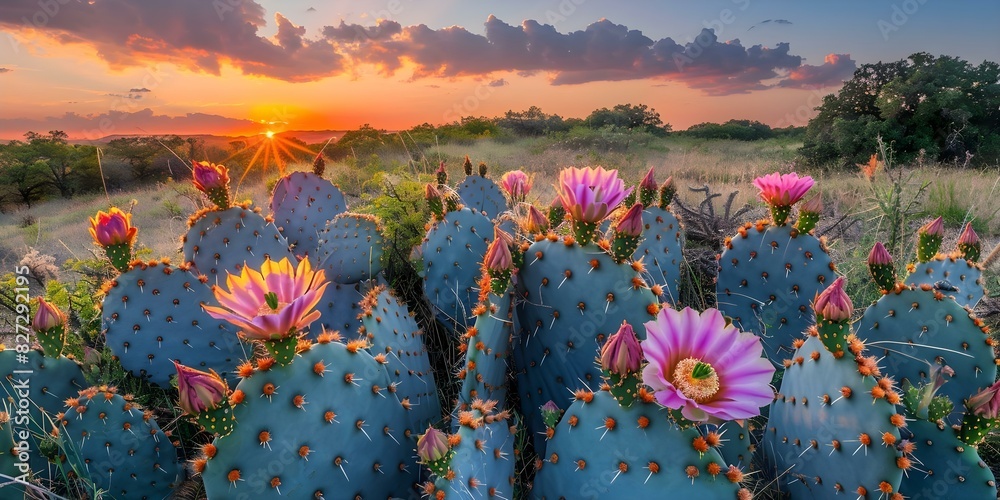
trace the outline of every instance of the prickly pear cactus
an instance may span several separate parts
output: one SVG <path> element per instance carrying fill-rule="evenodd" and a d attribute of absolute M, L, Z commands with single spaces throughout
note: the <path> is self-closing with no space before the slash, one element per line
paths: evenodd
<path fill-rule="evenodd" d="M 502 191 L 490 178 L 476 174 L 468 176 L 456 186 L 456 190 L 463 203 L 466 207 L 472 208 L 495 220 L 507 207 L 507 201 Z"/>
<path fill-rule="evenodd" d="M 434 222 L 421 244 L 420 250 L 424 264 L 423 277 L 424 293 L 433 306 L 440 322 L 458 331 L 462 331 L 469 325 L 472 308 L 477 303 L 478 291 L 474 289 L 480 276 L 480 268 L 485 252 L 493 238 L 494 226 L 490 220 L 475 209 L 464 208 L 459 210 L 446 213 L 443 220 Z"/>
<path fill-rule="evenodd" d="M 751 442 L 751 432 L 749 428 L 750 421 L 739 422 L 735 421 L 726 421 L 719 424 L 705 424 L 697 426 L 703 435 L 713 432 L 720 436 L 725 445 L 717 448 L 726 464 L 735 465 L 746 471 L 753 463 L 753 455 L 756 448 Z"/>
<path fill-rule="evenodd" d="M 54 358 L 44 356 L 40 350 L 30 350 L 23 354 L 11 349 L 0 351 L 0 389 L 4 402 L 0 409 L 6 416 L 6 421 L 0 421 L 0 474 L 7 478 L 25 475 L 25 479 L 33 477 L 44 481 L 55 477 L 56 468 L 46 459 L 46 453 L 54 451 L 45 449 L 45 438 L 52 429 L 52 416 L 63 409 L 63 401 L 77 395 L 87 384 L 80 366 L 75 360 L 64 357 Z M 17 485 L 6 485 L 0 492 L 24 491 Z"/>
<path fill-rule="evenodd" d="M 475 324 L 468 329 L 463 338 L 465 357 L 465 365 L 459 372 L 459 377 L 462 381 L 459 397 L 459 410 L 465 410 L 476 399 L 494 401 L 497 407 L 503 408 L 506 402 L 508 357 L 511 349 L 512 325 L 510 316 L 511 310 L 511 295 L 507 293 L 500 296 L 490 294 L 486 301 L 480 303 L 473 311 L 476 316 Z"/>
<path fill-rule="evenodd" d="M 326 270 L 327 276 L 333 281 L 347 284 L 369 279 L 378 274 L 382 268 L 382 259 L 385 243 L 380 224 L 375 217 L 363 214 L 343 213 L 328 222 L 321 232 L 316 257 L 320 267 Z"/>
<path fill-rule="evenodd" d="M 761 337 L 767 357 L 778 367 L 793 351 L 793 343 L 814 320 L 809 302 L 835 278 L 835 268 L 823 240 L 802 232 L 790 225 L 776 226 L 759 221 L 756 225 L 748 224 L 741 228 L 736 236 L 726 240 L 726 248 L 719 257 L 719 273 L 716 287 L 718 307 L 742 331 L 752 332 Z"/>
<path fill-rule="evenodd" d="M 633 256 L 633 260 L 642 260 L 652 283 L 662 286 L 662 298 L 671 304 L 676 305 L 679 297 L 678 290 L 681 273 L 683 235 L 681 224 L 670 210 L 654 206 L 644 208 L 642 216 L 644 226 L 643 237 Z"/>
<path fill-rule="evenodd" d="M 915 469 L 903 477 L 899 492 L 907 498 L 947 498 L 992 499 L 997 498 L 996 478 L 978 453 L 976 447 L 962 442 L 951 427 L 941 421 L 933 422 L 923 419 L 917 418 L 908 422 L 903 434 L 914 446 L 912 453 L 907 459 L 912 461 Z"/>
<path fill-rule="evenodd" d="M 859 337 L 865 338 L 870 349 L 880 357 L 884 356 L 883 364 L 885 373 L 901 382 L 905 379 L 915 386 L 927 383 L 928 369 L 933 362 L 949 366 L 956 374 L 941 388 L 939 393 L 953 401 L 963 401 L 983 387 L 987 387 L 995 381 L 997 371 L 992 338 L 983 322 L 944 293 L 927 284 L 917 287 L 898 286 L 889 291 L 865 311 L 856 328 Z"/>
<path fill-rule="evenodd" d="M 515 430 L 507 412 L 495 411 L 496 401 L 474 400 L 468 410 L 459 412 L 457 416 L 458 427 L 452 439 L 456 441 L 446 473 L 435 477 L 433 481 L 425 483 L 424 492 L 432 498 L 485 499 L 514 498 L 515 466 Z"/>
<path fill-rule="evenodd" d="M 67 399 L 65 412 L 57 415 L 58 433 L 66 457 L 76 474 L 86 477 L 97 487 L 108 492 L 109 497 L 118 499 L 139 498 L 159 499 L 168 497 L 173 489 L 184 477 L 183 467 L 178 460 L 177 450 L 153 418 L 152 411 L 145 411 L 134 402 L 131 395 L 118 395 L 113 387 L 101 386 L 80 391 L 79 397 Z"/>
<path fill-rule="evenodd" d="M 396 397 L 409 406 L 407 428 L 412 432 L 419 432 L 429 424 L 441 418 L 441 409 L 434 375 L 423 339 L 423 333 L 405 305 L 385 287 L 375 287 L 361 302 L 362 311 L 359 316 L 363 325 L 359 331 L 370 343 L 370 350 L 373 354 L 384 356 L 391 383 L 390 387 L 394 392 Z"/>
<path fill-rule="evenodd" d="M 407 411 L 395 393 L 390 390 L 391 381 L 386 371 L 384 355 L 373 358 L 359 341 L 342 344 L 325 335 L 318 343 L 299 353 L 292 362 L 282 367 L 266 359 L 240 370 L 244 378 L 230 396 L 236 422 L 233 432 L 202 448 L 202 457 L 195 460 L 194 469 L 202 474 L 208 498 L 233 499 L 284 498 L 371 498 L 408 497 L 417 479 L 418 466 L 412 456 L 412 441 L 405 429 Z"/>
<path fill-rule="evenodd" d="M 215 301 L 210 288 L 200 277 L 182 267 L 175 267 L 163 262 L 154 262 L 135 263 L 130 270 L 113 279 L 109 284 L 102 308 L 102 319 L 107 346 L 119 360 L 124 368 L 132 373 L 162 387 L 169 387 L 171 377 L 175 374 L 174 361 L 205 371 L 212 369 L 233 381 L 236 365 L 252 353 L 252 349 L 238 338 L 235 327 L 224 321 L 213 319 L 200 306 Z"/>
<path fill-rule="evenodd" d="M 730 468 L 717 449 L 705 444 L 706 440 L 696 428 L 681 429 L 676 426 L 649 393 L 625 409 L 608 393 L 577 390 L 574 401 L 566 410 L 558 424 L 547 432 L 548 442 L 534 482 L 533 497 L 543 499 L 655 498 L 666 494 L 678 498 L 703 498 L 736 499 L 743 474 L 738 467 Z"/>
<path fill-rule="evenodd" d="M 294 172 L 283 177 L 275 184 L 270 203 L 270 207 L 275 223 L 283 235 L 293 247 L 295 254 L 300 257 L 312 254 L 319 245 L 319 235 L 327 223 L 339 214 L 347 210 L 345 199 L 339 188 L 317 174 L 310 172 Z"/>
<path fill-rule="evenodd" d="M 637 271 L 638 265 L 619 264 L 609 255 L 593 244 L 582 247 L 569 237 L 559 237 L 553 234 L 532 244 L 524 256 L 525 261 L 518 274 L 525 295 L 517 311 L 520 327 L 514 352 L 522 410 L 530 433 L 536 437 L 536 450 L 544 449 L 544 442 L 538 435 L 545 429 L 537 408 L 551 400 L 561 407 L 568 407 L 572 390 L 589 387 L 596 388 L 601 384 L 601 372 L 595 361 L 597 351 L 607 337 L 617 331 L 623 320 L 639 326 L 653 318 L 659 310 L 658 301 Z M 636 333 L 640 339 L 646 338 L 644 327 L 637 326 Z"/>
<path fill-rule="evenodd" d="M 842 498 L 845 494 L 871 498 L 898 492 L 905 462 L 899 460 L 903 455 L 896 447 L 900 442 L 899 428 L 906 424 L 904 416 L 898 413 L 895 405 L 900 399 L 891 379 L 880 376 L 874 357 L 864 357 L 862 344 L 852 340 L 850 350 L 843 350 L 839 359 L 821 341 L 814 327 L 798 347 L 787 364 L 776 400 L 771 406 L 762 444 L 771 472 L 777 474 L 779 487 L 795 498 Z"/>
<path fill-rule="evenodd" d="M 275 261 L 293 257 L 288 241 L 279 233 L 277 227 L 259 214 L 257 209 L 252 210 L 248 206 L 235 206 L 226 210 L 198 212 L 189 219 L 189 230 L 182 238 L 184 259 L 196 268 L 198 272 L 207 276 L 210 284 L 224 283 L 228 273 L 238 273 L 245 264 L 257 269 L 269 257 Z"/>
<path fill-rule="evenodd" d="M 965 307 L 974 308 L 985 295 L 985 280 L 982 273 L 982 268 L 974 262 L 967 260 L 956 253 L 946 255 L 939 254 L 929 261 L 915 264 L 906 279 L 906 283 L 912 285 L 936 285 L 946 295 L 950 296 L 960 305 Z"/>
<path fill-rule="evenodd" d="M 353 284 L 345 284 L 330 282 L 326 288 L 321 300 L 317 306 L 317 310 L 321 312 L 321 317 L 308 329 L 307 338 L 315 341 L 323 330 L 336 331 L 345 336 L 356 331 L 361 325 L 358 316 L 361 312 L 360 301 L 364 298 L 363 288 L 368 285 L 363 283 Z"/>

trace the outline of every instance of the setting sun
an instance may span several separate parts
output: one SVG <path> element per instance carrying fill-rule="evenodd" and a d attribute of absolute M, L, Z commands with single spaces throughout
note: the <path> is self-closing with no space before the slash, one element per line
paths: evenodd
<path fill-rule="evenodd" d="M 265 132 L 265 136 L 269 139 L 273 138 L 274 136 L 274 132 L 270 130 L 269 130 Z"/>

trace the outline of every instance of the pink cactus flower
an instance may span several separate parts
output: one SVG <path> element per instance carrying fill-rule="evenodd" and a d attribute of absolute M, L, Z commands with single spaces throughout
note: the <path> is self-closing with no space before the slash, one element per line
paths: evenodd
<path fill-rule="evenodd" d="M 645 323 L 647 338 L 641 342 L 642 350 L 648 363 L 642 373 L 643 382 L 654 390 L 657 401 L 667 408 L 680 409 L 684 417 L 695 422 L 703 422 L 713 418 L 724 420 L 744 419 L 759 415 L 759 408 L 771 403 L 774 394 L 770 384 L 775 369 L 767 359 L 761 357 L 762 345 L 759 338 L 751 333 L 741 332 L 732 325 L 727 325 L 724 316 L 717 309 L 708 309 L 702 314 L 688 307 L 680 311 L 669 308 L 662 308 L 655 320 Z"/>
<path fill-rule="evenodd" d="M 635 237 L 641 236 L 645 226 L 642 219 L 643 207 L 642 203 L 636 203 L 627 211 L 617 223 L 615 227 L 616 232 Z"/>
<path fill-rule="evenodd" d="M 524 172 L 520 170 L 513 170 L 505 173 L 501 178 L 500 185 L 506 192 L 511 199 L 517 201 L 524 201 L 532 187 L 533 183 L 532 179 Z"/>
<path fill-rule="evenodd" d="M 782 207 L 790 207 L 800 200 L 815 183 L 810 176 L 799 177 L 798 173 L 781 174 L 776 172 L 755 179 L 753 183 L 760 191 L 759 195 L 762 201 L 770 205 Z"/>
<path fill-rule="evenodd" d="M 90 233 L 95 242 L 101 246 L 106 247 L 125 243 L 131 245 L 133 244 L 137 233 L 137 228 L 131 225 L 131 214 L 124 213 L 116 207 L 112 207 L 107 213 L 99 210 L 95 218 L 90 218 Z"/>
<path fill-rule="evenodd" d="M 246 338 L 261 340 L 279 340 L 295 334 L 320 317 L 321 313 L 315 309 L 328 284 L 323 270 L 313 271 L 308 259 L 302 259 L 295 268 L 287 257 L 279 262 L 267 260 L 259 271 L 244 266 L 239 275 L 229 274 L 226 281 L 227 291 L 216 285 L 212 290 L 221 307 L 203 305 L 206 312 L 214 318 L 226 320 L 240 328 Z"/>
<path fill-rule="evenodd" d="M 881 242 L 876 242 L 871 251 L 868 257 L 868 265 L 888 265 L 894 263 L 891 256 Z"/>
<path fill-rule="evenodd" d="M 175 368 L 177 372 L 178 398 L 178 404 L 185 413 L 196 416 L 200 413 L 218 408 L 226 399 L 229 391 L 226 383 L 213 369 L 207 373 L 191 368 L 174 361 Z"/>
<path fill-rule="evenodd" d="M 581 168 L 571 167 L 560 171 L 557 189 L 559 198 L 563 206 L 575 221 L 590 223 L 596 223 L 602 220 L 612 211 L 632 192 L 632 188 L 625 189 L 623 181 L 618 177 L 617 170 L 607 170 L 602 167 L 595 168 L 591 167 Z"/>
<path fill-rule="evenodd" d="M 836 279 L 832 284 L 817 295 L 814 301 L 813 307 L 817 314 L 820 314 L 825 320 L 839 322 L 849 320 L 853 313 L 853 305 L 851 300 L 844 290 L 846 279 L 842 276 Z"/>
<path fill-rule="evenodd" d="M 223 165 L 215 164 L 208 162 L 199 162 L 195 161 L 193 164 L 193 182 L 195 187 L 199 190 L 205 193 L 213 189 L 223 189 L 227 188 L 229 183 L 228 168 Z"/>
<path fill-rule="evenodd" d="M 39 298 L 38 308 L 31 324 L 32 329 L 37 332 L 46 332 L 52 329 L 64 326 L 66 322 L 66 315 L 60 311 L 57 307 L 41 298 Z"/>
<path fill-rule="evenodd" d="M 602 369 L 614 374 L 623 375 L 638 372 L 641 366 L 643 354 L 639 341 L 631 325 L 624 321 L 617 332 L 610 336 L 601 349 L 600 358 Z"/>
<path fill-rule="evenodd" d="M 966 404 L 967 408 L 973 412 L 973 414 L 989 419 L 995 419 L 1000 417 L 1000 381 L 998 381 L 991 386 L 983 390 L 969 398 Z"/>
<path fill-rule="evenodd" d="M 654 169 L 655 168 L 651 167 L 640 182 L 640 189 L 653 191 L 657 191 L 658 187 L 657 183 L 655 179 L 655 174 Z"/>

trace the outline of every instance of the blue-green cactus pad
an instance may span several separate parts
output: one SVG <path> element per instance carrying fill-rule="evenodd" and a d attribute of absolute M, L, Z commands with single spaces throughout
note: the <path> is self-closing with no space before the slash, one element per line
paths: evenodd
<path fill-rule="evenodd" d="M 382 268 L 382 258 L 386 242 L 382 234 L 380 225 L 374 217 L 367 215 L 343 213 L 327 223 L 320 235 L 319 247 L 316 253 L 320 267 L 326 270 L 327 278 L 340 283 L 354 283 L 369 279 L 379 273 Z"/>
<path fill-rule="evenodd" d="M 200 305 L 216 303 L 211 288 L 192 273 L 166 264 L 150 263 L 136 266 L 114 279 L 103 302 L 102 317 L 107 346 L 120 361 L 123 367 L 134 375 L 166 388 L 176 373 L 173 361 L 204 371 L 211 369 L 235 382 L 235 369 L 238 363 L 247 358 L 253 350 L 239 340 L 236 327 L 225 321 L 211 318 Z"/>
<path fill-rule="evenodd" d="M 499 214 L 507 209 L 507 201 L 502 191 L 491 179 L 474 174 L 468 176 L 456 186 L 456 190 L 464 205 L 487 215 L 492 219 L 496 219 Z"/>
<path fill-rule="evenodd" d="M 912 272 L 907 276 L 905 283 L 912 285 L 928 284 L 933 285 L 938 284 L 944 294 L 953 297 L 960 305 L 975 308 L 979 302 L 986 294 L 985 283 L 982 273 L 982 269 L 976 264 L 967 261 L 963 258 L 952 256 L 939 255 L 929 262 L 916 264 Z M 940 283 L 944 280 L 948 283 Z"/>
<path fill-rule="evenodd" d="M 209 211 L 196 220 L 182 239 L 184 259 L 194 265 L 198 272 L 207 276 L 210 284 L 224 284 L 228 273 L 238 274 L 245 264 L 257 270 L 269 258 L 277 262 L 287 257 L 295 264 L 296 259 L 290 250 L 288 242 L 278 231 L 274 224 L 266 221 L 264 217 L 254 211 L 237 206 L 223 211 Z"/>
<path fill-rule="evenodd" d="M 824 244 L 820 240 L 809 234 L 802 234 L 790 226 L 747 225 L 727 243 L 727 247 L 719 257 L 719 272 L 716 286 L 718 309 L 733 320 L 734 325 L 742 331 L 752 332 L 762 339 L 765 353 L 775 366 L 781 367 L 794 350 L 793 343 L 816 319 L 810 305 L 815 296 L 835 279 L 834 266 Z"/>
<path fill-rule="evenodd" d="M 293 172 L 280 179 L 275 185 L 270 202 L 270 208 L 277 226 L 292 245 L 296 254 L 301 257 L 312 254 L 319 244 L 319 235 L 327 222 L 348 209 L 342 192 L 328 180 L 311 172 Z"/>

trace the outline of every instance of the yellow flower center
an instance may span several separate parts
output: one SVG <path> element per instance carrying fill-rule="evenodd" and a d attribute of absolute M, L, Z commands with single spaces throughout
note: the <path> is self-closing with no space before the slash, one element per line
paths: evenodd
<path fill-rule="evenodd" d="M 687 397 L 699 403 L 708 402 L 719 390 L 720 386 L 718 374 L 711 365 L 695 358 L 686 358 L 678 363 L 674 370 L 672 384 Z"/>

